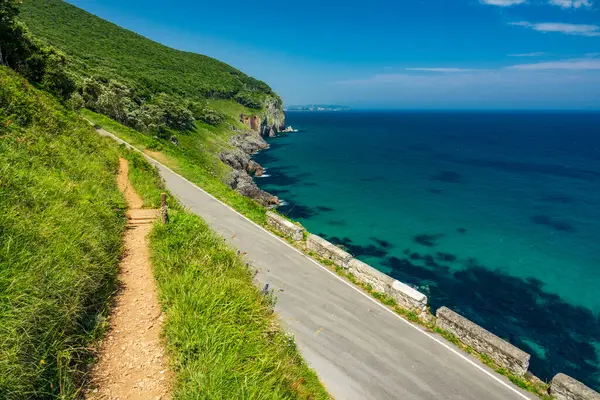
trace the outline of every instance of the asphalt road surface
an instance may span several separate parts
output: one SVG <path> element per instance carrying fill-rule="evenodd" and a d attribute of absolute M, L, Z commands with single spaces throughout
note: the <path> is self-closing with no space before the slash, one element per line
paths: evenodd
<path fill-rule="evenodd" d="M 442 338 L 406 321 L 330 271 L 271 233 L 265 230 L 160 163 L 149 158 L 158 168 L 168 188 L 185 206 L 208 222 L 210 226 L 235 247 L 246 253 L 245 257 L 258 269 L 257 280 L 261 286 L 268 283 L 277 295 L 276 309 L 286 330 L 294 334 L 297 345 L 308 364 L 315 370 L 331 394 L 338 400 L 391 399 L 465 399 L 474 400 L 535 399 L 536 397 L 514 386 L 508 381 Z M 99 129 L 100 134 L 122 141 L 110 133 Z"/>

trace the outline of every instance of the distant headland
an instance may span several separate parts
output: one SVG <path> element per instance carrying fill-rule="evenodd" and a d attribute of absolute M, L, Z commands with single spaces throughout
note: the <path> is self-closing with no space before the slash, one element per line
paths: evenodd
<path fill-rule="evenodd" d="M 288 106 L 284 108 L 284 111 L 294 111 L 315 112 L 335 112 L 348 111 L 352 108 L 346 106 L 334 105 L 327 105 L 313 104 L 311 105 L 300 105 Z"/>

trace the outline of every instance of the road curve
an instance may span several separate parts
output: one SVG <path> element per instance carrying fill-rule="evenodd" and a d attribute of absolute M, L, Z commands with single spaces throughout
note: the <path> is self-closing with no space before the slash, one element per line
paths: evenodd
<path fill-rule="evenodd" d="M 245 252 L 248 260 L 260 270 L 256 278 L 262 286 L 267 282 L 277 295 L 276 309 L 286 329 L 294 334 L 297 345 L 306 361 L 317 373 L 331 394 L 338 400 L 391 399 L 414 399 L 421 400 L 444 399 L 492 400 L 509 399 L 535 399 L 536 397 L 515 387 L 508 380 L 492 371 L 477 360 L 465 354 L 437 335 L 433 335 L 406 321 L 373 299 L 277 237 L 249 220 L 157 161 L 147 157 L 158 168 L 168 188 L 184 205 L 207 221 L 210 226 L 240 251 Z M 123 143 L 124 141 L 99 128 L 99 133 Z"/>

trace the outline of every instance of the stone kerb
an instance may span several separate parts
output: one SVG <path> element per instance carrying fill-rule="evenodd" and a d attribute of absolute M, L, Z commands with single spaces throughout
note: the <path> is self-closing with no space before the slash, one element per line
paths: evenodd
<path fill-rule="evenodd" d="M 524 375 L 527 371 L 529 366 L 530 355 L 465 318 L 446 307 L 442 307 L 436 311 L 436 326 L 453 334 L 463 343 L 470 346 L 476 351 L 481 354 L 487 355 L 499 365 L 506 368 L 514 374 L 520 376 Z"/>
<path fill-rule="evenodd" d="M 299 241 L 303 240 L 304 236 L 304 229 L 296 225 L 290 221 L 279 215 L 270 211 L 266 213 L 266 215 L 268 224 L 288 237 L 295 241 Z"/>
<path fill-rule="evenodd" d="M 349 261 L 353 258 L 350 254 L 331 243 L 318 236 L 312 234 L 308 236 L 306 243 L 308 250 L 315 252 L 320 257 L 332 261 L 337 266 L 347 269 Z"/>
<path fill-rule="evenodd" d="M 582 383 L 564 374 L 559 373 L 552 379 L 550 387 L 550 392 L 553 397 L 558 400 L 600 400 L 600 394 Z"/>

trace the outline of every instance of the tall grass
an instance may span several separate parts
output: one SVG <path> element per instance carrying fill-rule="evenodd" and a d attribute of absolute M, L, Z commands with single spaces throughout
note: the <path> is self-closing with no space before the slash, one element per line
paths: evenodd
<path fill-rule="evenodd" d="M 50 96 L 34 89 L 23 79 L 8 69 L 0 66 L 0 399 L 75 398 L 79 389 L 84 367 L 91 358 L 85 347 L 98 333 L 109 296 L 113 291 L 118 259 L 121 253 L 121 237 L 125 223 L 123 213 L 124 201 L 116 186 L 115 175 L 118 165 L 116 147 L 99 138 L 91 128 L 64 109 Z"/>
<path fill-rule="evenodd" d="M 164 330 L 169 354 L 176 373 L 175 399 L 328 399 L 328 395 L 315 374 L 305 364 L 295 346 L 293 339 L 280 330 L 278 320 L 272 309 L 272 297 L 263 295 L 253 284 L 251 271 L 234 251 L 197 216 L 181 211 L 171 212 L 169 224 L 157 224 L 150 235 L 151 255 L 160 292 L 160 300 L 166 317 Z"/>
<path fill-rule="evenodd" d="M 314 373 L 307 367 L 295 346 L 294 339 L 281 331 L 278 320 L 272 308 L 274 298 L 260 293 L 253 283 L 253 273 L 236 252 L 199 217 L 181 209 L 174 199 L 170 198 L 169 224 L 155 224 L 150 237 L 151 256 L 159 291 L 161 305 L 166 317 L 164 331 L 168 353 L 175 373 L 174 399 L 325 399 L 330 398 Z M 153 182 L 163 191 L 157 172 L 138 154 L 130 152 L 135 162 L 130 162 L 130 174 L 133 186 L 143 196 L 154 192 L 141 182 Z"/>

